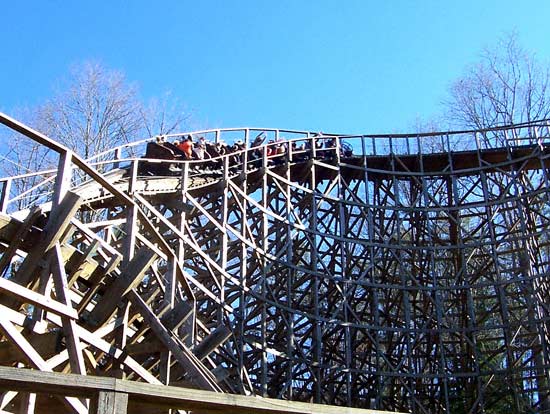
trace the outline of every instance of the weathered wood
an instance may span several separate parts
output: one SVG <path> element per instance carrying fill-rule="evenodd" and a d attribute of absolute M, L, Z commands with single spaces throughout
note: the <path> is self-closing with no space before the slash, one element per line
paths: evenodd
<path fill-rule="evenodd" d="M 541 136 L 532 123 L 519 134 L 498 130 L 463 137 L 458 134 L 354 138 L 362 148 L 362 156 L 342 157 L 340 138 L 304 133 L 305 151 L 294 150 L 290 142 L 278 143 L 286 154 L 268 158 L 265 146 L 257 152 L 244 151 L 204 163 L 183 162 L 182 177 L 148 177 L 136 175 L 139 159 L 120 161 L 120 165 L 134 165 L 130 177 L 122 171 L 103 176 L 78 157 L 65 157 L 57 179 L 68 178 L 72 160 L 93 179 L 76 189 L 86 201 L 78 217 L 91 220 L 96 213 L 112 220 L 95 225 L 69 226 L 53 241 L 60 244 L 69 284 L 65 294 L 78 306 L 78 319 L 70 320 L 82 343 L 62 342 L 52 358 L 50 349 L 38 347 L 35 334 L 66 327 L 67 317 L 14 295 L 12 308 L 3 308 L 6 317 L 51 368 L 70 370 L 68 348 L 86 347 L 88 365 L 104 375 L 121 362 L 128 377 L 153 382 L 183 379 L 182 364 L 169 355 L 182 344 L 205 358 L 203 363 L 192 353 L 187 363 L 210 378 L 209 370 L 216 370 L 216 382 L 223 391 L 374 407 L 397 407 L 414 412 L 447 412 L 459 402 L 470 412 L 490 411 L 495 378 L 507 384 L 506 404 L 514 410 L 550 411 L 550 383 L 545 362 L 550 360 L 547 299 L 550 292 L 547 270 L 550 189 L 550 129 Z M 101 307 L 122 274 L 115 258 L 121 252 L 127 266 L 135 249 L 124 250 L 125 229 L 134 232 L 131 241 L 158 254 L 136 290 L 155 320 L 153 329 L 132 303 L 126 324 L 109 316 L 98 325 L 86 323 L 86 317 Z M 35 251 L 46 232 L 34 227 L 17 235 L 17 221 L 0 216 L 0 237 L 6 265 L 9 257 L 36 258 L 30 281 L 16 280 L 24 288 L 50 299 L 51 281 L 47 245 L 40 255 Z M 212 352 L 214 343 L 224 343 L 209 332 L 221 324 L 233 330 L 227 344 Z M 162 312 L 180 302 L 188 303 L 194 311 L 181 317 Z M 0 347 L 10 362 L 28 361 L 23 352 Z M 22 128 L 32 137 L 65 155 L 67 150 Z M 128 305 L 124 290 L 112 299 L 115 307 Z M 146 343 L 160 335 L 170 339 L 155 342 L 145 354 Z M 286 131 L 267 131 L 276 139 L 285 137 Z M 13 234 L 22 241 L 10 245 Z M 455 151 L 458 143 L 469 151 Z M 80 325 L 98 330 L 83 332 Z M 61 305 L 70 303 L 55 295 Z M 498 359 L 503 364 L 484 364 Z M 119 190 L 132 192 L 132 199 Z"/>
<path fill-rule="evenodd" d="M 2 187 L 0 194 L 0 212 L 5 213 L 7 210 L 10 197 L 10 193 L 11 189 L 12 181 L 11 179 L 8 179 L 4 181 L 3 180 Z"/>
<path fill-rule="evenodd" d="M 0 315 L 0 328 L 6 337 L 10 339 L 18 348 L 26 358 L 29 364 L 35 368 L 44 371 L 51 371 L 50 367 L 42 357 L 12 323 L 2 315 Z"/>
<path fill-rule="evenodd" d="M 94 414 L 127 414 L 128 394 L 119 392 L 107 391 L 102 390 L 98 392 L 97 402 L 97 406 L 96 410 Z"/>
<path fill-rule="evenodd" d="M 231 336 L 232 332 L 228 327 L 222 325 L 219 326 L 207 336 L 197 345 L 193 351 L 194 355 L 201 360 L 203 359 L 221 345 Z"/>
<path fill-rule="evenodd" d="M 38 387 L 46 393 L 84 397 L 93 395 L 99 392 L 127 394 L 129 401 L 150 403 L 155 406 L 191 410 L 198 413 L 238 412 L 240 414 L 378 414 L 390 413 L 385 411 L 332 406 L 280 400 L 256 397 L 224 394 L 208 391 L 142 383 L 103 377 L 83 376 L 56 373 L 40 372 L 23 369 L 4 367 L 0 367 L 0 387 L 7 390 L 30 391 Z M 119 403 L 123 402 L 125 397 L 121 396 Z"/>
<path fill-rule="evenodd" d="M 20 395 L 19 408 L 19 413 L 22 414 L 35 414 L 36 394 L 34 393 L 24 393 Z"/>
<path fill-rule="evenodd" d="M 116 312 L 117 320 L 121 321 L 120 325 L 116 327 L 113 331 L 114 339 L 114 345 L 121 349 L 126 349 L 127 338 L 129 335 L 129 331 L 128 324 L 130 303 L 125 303 L 124 305 L 117 307 Z M 116 358 L 112 358 L 111 369 L 111 376 L 118 378 L 125 379 L 124 365 Z"/>
<path fill-rule="evenodd" d="M 215 391 L 221 391 L 213 376 L 187 348 L 183 343 L 176 341 L 172 333 L 164 327 L 160 320 L 156 317 L 146 304 L 135 291 L 130 291 L 128 295 L 130 300 L 137 308 L 157 337 L 168 349 L 172 353 L 174 357 L 184 368 L 191 381 L 195 383 L 202 388 Z"/>
<path fill-rule="evenodd" d="M 28 215 L 13 237 L 10 241 L 8 248 L 4 251 L 0 260 L 0 275 L 4 274 L 7 266 L 8 266 L 17 250 L 20 248 L 26 236 L 28 235 L 29 231 L 36 220 L 42 213 L 40 207 L 37 207 L 30 211 Z"/>
<path fill-rule="evenodd" d="M 36 268 L 66 230 L 70 223 L 70 221 L 81 204 L 81 198 L 76 194 L 69 192 L 63 199 L 60 204 L 55 207 L 50 214 L 48 221 L 36 246 L 33 247 L 15 274 L 14 279 L 19 285 L 26 286 L 37 277 L 34 274 Z M 2 303 L 8 306 L 14 306 L 15 303 L 13 299 L 7 298 L 5 295 L 1 297 Z"/>
<path fill-rule="evenodd" d="M 153 354 L 160 353 L 164 348 L 161 342 L 154 338 L 147 338 L 147 339 L 139 343 L 129 344 L 125 347 L 125 351 L 130 355 L 136 356 L 142 354 Z"/>
<path fill-rule="evenodd" d="M 3 414 L 7 412 L 3 410 L 13 401 L 13 399 L 18 396 L 18 392 L 14 391 L 4 391 L 0 396 L 0 411 Z"/>
<path fill-rule="evenodd" d="M 56 349 L 60 346 L 62 338 L 61 337 L 61 332 L 57 331 L 53 331 L 42 334 L 31 333 L 27 339 L 34 349 L 35 349 L 46 359 L 47 359 L 56 354 Z M 4 365 L 10 365 L 16 362 L 24 360 L 24 355 L 11 341 L 0 342 L 0 363 Z M 4 309 L 0 309 L 1 312 Z"/>
<path fill-rule="evenodd" d="M 0 291 L 9 292 L 9 296 L 16 297 L 21 301 L 35 305 L 41 308 L 73 319 L 77 319 L 78 315 L 75 309 L 46 296 L 24 287 L 10 280 L 4 278 L 0 278 Z"/>
<path fill-rule="evenodd" d="M 63 327 L 69 358 L 70 365 L 73 372 L 78 374 L 85 375 L 86 371 L 79 338 L 76 332 L 76 321 L 63 315 L 62 319 Z M 59 301 L 68 307 L 72 307 L 69 290 L 67 276 L 65 272 L 63 259 L 60 245 L 56 243 L 50 262 L 56 293 Z"/>
<path fill-rule="evenodd" d="M 70 189 L 72 173 L 72 158 L 73 152 L 70 150 L 65 150 L 60 153 L 58 165 L 58 170 L 54 186 L 53 204 L 53 208 L 59 205 L 63 199 Z"/>
<path fill-rule="evenodd" d="M 97 302 L 93 310 L 90 314 L 88 320 L 93 326 L 100 326 L 113 314 L 118 304 L 126 294 L 139 284 L 146 271 L 151 265 L 157 255 L 148 248 L 142 248 L 137 253 L 109 288 L 107 293 L 102 296 Z"/>
<path fill-rule="evenodd" d="M 120 349 L 103 339 L 99 334 L 93 333 L 78 325 L 77 325 L 75 330 L 82 341 L 119 360 L 144 380 L 152 384 L 160 384 L 160 381 L 159 381 L 133 358 L 128 355 Z M 48 315 L 48 319 L 58 326 L 62 326 L 62 322 L 59 317 L 55 317 L 55 315 Z"/>
<path fill-rule="evenodd" d="M 51 372 L 51 369 L 44 359 L 36 351 L 32 346 L 15 327 L 10 321 L 4 319 L 3 315 L 0 315 L 0 329 L 19 349 L 26 357 L 30 365 L 42 371 Z M 66 401 L 80 414 L 84 414 L 87 410 L 85 406 L 77 399 L 70 397 L 66 397 Z M 29 391 L 37 391 L 35 389 Z"/>
<path fill-rule="evenodd" d="M 194 310 L 186 301 L 181 301 L 176 304 L 174 308 L 164 313 L 160 319 L 162 323 L 168 330 L 175 331 L 193 314 Z"/>

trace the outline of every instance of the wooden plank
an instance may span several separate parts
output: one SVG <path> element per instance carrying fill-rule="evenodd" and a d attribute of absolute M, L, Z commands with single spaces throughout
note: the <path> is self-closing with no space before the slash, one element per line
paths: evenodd
<path fill-rule="evenodd" d="M 91 396 L 102 390 L 113 392 L 126 393 L 130 401 L 137 402 L 147 402 L 156 406 L 180 409 L 194 410 L 199 413 L 219 413 L 223 412 L 245 414 L 390 414 L 386 411 L 352 408 L 272 399 L 253 396 L 234 395 L 187 388 L 149 384 L 105 377 L 83 376 L 72 374 L 50 373 L 10 367 L 0 367 L 0 387 L 7 390 L 22 391 L 40 391 L 46 393 L 76 396 Z"/>
<path fill-rule="evenodd" d="M 74 319 L 78 319 L 78 315 L 75 309 L 64 304 L 58 302 L 49 297 L 36 292 L 4 278 L 0 278 L 0 290 L 9 292 L 10 296 L 13 296 L 24 302 L 33 304 L 45 310 Z"/>
<path fill-rule="evenodd" d="M 40 371 L 24 368 L 19 368 L 0 366 L 0 388 L 3 390 L 36 392 L 40 389 L 40 393 L 50 394 L 65 395 L 75 397 L 84 397 L 91 396 L 100 390 L 116 390 L 116 379 L 108 377 L 90 376 L 81 376 L 77 374 L 65 374 L 54 372 Z"/>
<path fill-rule="evenodd" d="M 157 256 L 154 252 L 144 246 L 138 251 L 134 257 L 106 291 L 104 295 L 98 300 L 94 309 L 90 314 L 88 321 L 95 326 L 99 326 L 106 322 L 112 315 L 125 294 L 138 285 L 141 281 L 145 273 Z"/>

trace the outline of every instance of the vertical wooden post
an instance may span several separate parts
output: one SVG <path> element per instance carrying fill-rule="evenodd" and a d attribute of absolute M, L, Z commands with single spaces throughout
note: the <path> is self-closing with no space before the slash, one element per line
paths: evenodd
<path fill-rule="evenodd" d="M 90 410 L 92 414 L 127 414 L 128 394 L 124 393 L 117 392 L 111 391 L 99 391 L 96 402 L 94 403 L 95 407 L 93 407 L 94 411 Z"/>
<path fill-rule="evenodd" d="M 77 324 L 73 319 L 66 317 L 62 317 L 62 324 L 68 351 L 71 370 L 75 373 L 82 375 L 86 375 L 86 370 L 82 353 L 80 346 L 80 340 L 77 333 Z M 56 294 L 59 301 L 68 306 L 72 307 L 66 272 L 65 271 L 61 247 L 57 242 L 52 253 L 51 268 Z"/>
<path fill-rule="evenodd" d="M 115 151 L 115 158 L 116 162 L 113 164 L 113 168 L 119 168 L 120 163 L 118 161 L 121 157 L 122 150 L 121 148 L 117 148 Z"/>
<path fill-rule="evenodd" d="M 0 212 L 5 213 L 7 212 L 7 210 L 9 199 L 12 181 L 10 178 L 9 178 L 4 181 L 3 180 L 2 189 L 0 195 Z"/>
<path fill-rule="evenodd" d="M 55 181 L 53 201 L 53 208 L 61 203 L 61 201 L 70 188 L 71 183 L 72 171 L 72 151 L 68 150 L 60 154 L 58 166 L 58 171 L 57 176 Z"/>
<path fill-rule="evenodd" d="M 125 254 L 124 255 L 124 264 L 127 264 L 133 258 L 135 250 L 136 238 L 137 224 L 138 224 L 136 207 L 130 204 L 127 208 L 127 216 L 125 228 L 126 234 L 124 245 Z M 128 186 L 128 194 L 131 196 L 135 188 L 135 184 L 137 180 L 137 173 L 138 165 L 137 160 L 134 160 L 131 167 L 130 174 L 130 178 Z"/>
<path fill-rule="evenodd" d="M 36 394 L 34 393 L 20 393 L 19 412 L 21 414 L 34 414 L 35 410 L 36 400 Z"/>

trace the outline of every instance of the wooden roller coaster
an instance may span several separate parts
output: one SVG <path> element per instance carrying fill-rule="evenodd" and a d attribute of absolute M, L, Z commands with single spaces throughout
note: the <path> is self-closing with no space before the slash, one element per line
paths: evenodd
<path fill-rule="evenodd" d="M 85 161 L 48 137 L 0 113 L 2 123 L 58 154 L 58 169 L 2 179 L 0 203 L 0 389 L 0 410 L 7 412 L 147 413 L 189 409 L 194 413 L 227 412 L 273 413 L 407 411 L 418 413 L 477 412 L 549 412 L 549 264 L 550 252 L 549 127 L 540 122 L 482 131 L 384 136 L 318 135 L 309 132 L 243 128 L 196 132 L 213 141 L 242 139 L 245 144 L 241 151 L 209 160 L 185 161 L 138 157 L 152 140 L 131 143 Z M 287 150 L 278 156 L 269 156 L 269 146 L 250 148 L 251 136 L 262 133 Z M 38 184 L 22 189 L 31 176 L 41 178 Z"/>

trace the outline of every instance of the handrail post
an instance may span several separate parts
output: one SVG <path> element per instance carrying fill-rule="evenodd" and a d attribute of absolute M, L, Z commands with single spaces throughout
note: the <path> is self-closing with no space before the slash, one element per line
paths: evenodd
<path fill-rule="evenodd" d="M 2 188 L 0 195 L 0 212 L 4 213 L 8 212 L 7 211 L 10 195 L 12 180 L 11 178 L 7 178 L 3 183 Z"/>
<path fill-rule="evenodd" d="M 62 200 L 70 188 L 72 173 L 72 158 L 73 152 L 69 150 L 66 150 L 60 153 L 58 167 L 58 173 L 55 181 L 53 198 L 52 203 L 54 207 L 60 204 Z"/>
<path fill-rule="evenodd" d="M 130 177 L 128 187 L 128 194 L 131 195 L 135 190 L 137 179 L 139 163 L 139 159 L 134 159 L 131 164 L 130 171 Z"/>
<path fill-rule="evenodd" d="M 118 160 L 122 159 L 121 158 L 122 153 L 122 149 L 123 148 L 119 147 L 115 150 L 115 159 L 116 161 L 113 165 L 114 169 L 119 168 L 120 163 L 119 162 Z"/>

